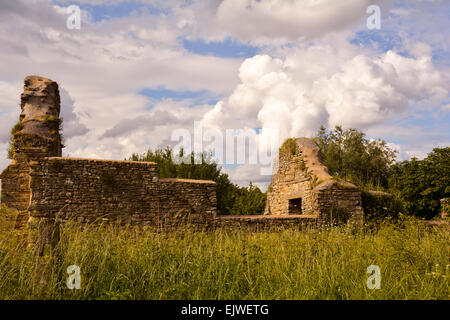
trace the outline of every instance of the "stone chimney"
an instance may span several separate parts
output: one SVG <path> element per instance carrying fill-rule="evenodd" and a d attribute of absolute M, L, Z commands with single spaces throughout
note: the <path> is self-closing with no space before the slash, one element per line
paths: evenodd
<path fill-rule="evenodd" d="M 16 226 L 19 230 L 25 226 L 29 218 L 29 209 L 31 193 L 30 184 L 30 161 L 36 160 L 43 157 L 60 156 L 62 147 L 60 133 L 61 120 L 59 116 L 60 112 L 60 98 L 57 82 L 38 76 L 27 76 L 24 81 L 24 91 L 21 96 L 21 114 L 18 122 L 11 131 L 12 136 L 11 155 L 13 161 L 1 174 L 1 202 L 11 210 L 17 212 Z"/>
<path fill-rule="evenodd" d="M 38 76 L 27 76 L 24 81 L 24 91 L 21 96 L 21 112 L 19 121 L 12 130 L 13 140 L 12 150 L 14 154 L 14 160 L 17 156 L 25 154 L 31 160 L 38 157 L 61 156 L 62 147 L 60 134 L 61 120 L 59 117 L 60 111 L 60 97 L 57 83 L 49 79 Z"/>

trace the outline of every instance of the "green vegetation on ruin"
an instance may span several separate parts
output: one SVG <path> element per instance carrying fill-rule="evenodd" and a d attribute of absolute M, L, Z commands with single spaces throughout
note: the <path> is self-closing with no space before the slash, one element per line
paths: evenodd
<path fill-rule="evenodd" d="M 15 151 L 14 140 L 14 135 L 20 131 L 24 128 L 23 123 L 20 121 L 16 123 L 11 130 L 11 134 L 8 148 L 7 153 L 7 158 L 9 159 L 13 159 Z"/>
<path fill-rule="evenodd" d="M 286 151 L 290 153 L 288 154 L 295 155 L 296 153 L 296 148 L 297 150 L 296 142 L 294 138 L 289 138 L 285 140 L 279 149 L 279 154 L 280 154 Z"/>

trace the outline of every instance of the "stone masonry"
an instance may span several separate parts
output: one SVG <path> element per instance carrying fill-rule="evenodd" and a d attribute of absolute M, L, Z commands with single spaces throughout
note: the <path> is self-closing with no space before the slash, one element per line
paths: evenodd
<path fill-rule="evenodd" d="M 21 112 L 18 123 L 14 126 L 11 132 L 12 137 L 10 154 L 11 152 L 13 156 L 13 161 L 3 172 L 1 176 L 2 182 L 2 187 L 1 202 L 18 211 L 17 223 L 17 227 L 21 228 L 25 226 L 29 217 L 28 207 L 29 207 L 31 193 L 30 186 L 30 173 L 29 161 L 33 159 L 49 156 L 61 156 L 62 145 L 59 130 L 61 123 L 59 116 L 60 110 L 60 99 L 58 86 L 55 82 L 45 78 L 33 76 L 25 78 L 24 91 L 21 96 Z"/>
<path fill-rule="evenodd" d="M 304 138 L 288 139 L 281 147 L 279 152 L 278 171 L 272 176 L 271 183 L 268 189 L 265 215 L 293 215 L 301 217 L 315 217 L 318 223 L 343 222 L 350 219 L 361 222 L 363 218 L 363 213 L 360 190 L 354 185 L 348 182 L 335 180 L 329 175 L 328 170 L 323 164 L 320 157 L 320 148 L 313 139 Z"/>
<path fill-rule="evenodd" d="M 17 228 L 39 224 L 42 221 L 58 221 L 71 219 L 83 222 L 98 220 L 112 220 L 133 225 L 158 227 L 164 225 L 195 224 L 207 227 L 213 224 L 216 213 L 216 187 L 213 181 L 178 179 L 159 179 L 157 164 L 149 162 L 117 161 L 107 160 L 66 158 L 61 156 L 61 139 L 59 130 L 61 123 L 59 116 L 60 104 L 58 85 L 54 81 L 37 76 L 30 76 L 25 79 L 24 93 L 22 95 L 20 120 L 12 130 L 13 137 L 12 146 L 13 160 L 0 176 L 2 184 L 1 201 L 9 208 L 18 211 Z"/>
<path fill-rule="evenodd" d="M 18 123 L 13 127 L 11 148 L 12 162 L 1 174 L 1 202 L 17 212 L 16 228 L 37 227 L 44 243 L 55 241 L 52 225 L 57 221 L 72 220 L 83 222 L 100 221 L 118 221 L 124 224 L 169 228 L 189 224 L 203 228 L 218 227 L 244 228 L 254 230 L 290 226 L 320 225 L 326 223 L 344 222 L 350 220 L 361 222 L 363 218 L 360 189 L 350 183 L 333 179 L 321 161 L 319 148 L 314 140 L 305 138 L 289 139 L 280 147 L 278 171 L 273 175 L 267 194 L 267 202 L 264 215 L 254 216 L 216 216 L 216 186 L 214 181 L 179 179 L 159 179 L 157 163 L 90 159 L 81 159 L 61 157 L 62 148 L 60 130 L 62 120 L 59 118 L 60 104 L 58 85 L 53 81 L 36 75 L 25 78 L 24 92 L 21 97 L 21 114 Z"/>

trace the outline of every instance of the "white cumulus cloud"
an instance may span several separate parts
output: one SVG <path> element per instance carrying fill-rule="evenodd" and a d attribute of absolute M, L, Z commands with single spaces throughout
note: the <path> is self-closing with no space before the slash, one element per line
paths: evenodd
<path fill-rule="evenodd" d="M 245 122 L 248 126 L 256 128 L 279 128 L 281 139 L 294 136 L 312 136 L 321 125 L 352 127 L 363 129 L 388 121 L 406 112 L 410 104 L 430 99 L 444 100 L 448 94 L 443 76 L 433 65 L 430 56 L 422 56 L 415 58 L 408 58 L 392 51 L 380 55 L 348 54 L 345 58 L 337 55 L 327 47 L 313 47 L 281 59 L 265 55 L 259 55 L 242 62 L 239 75 L 241 82 L 230 96 L 205 115 L 203 124 L 216 127 L 222 124 Z M 328 68 L 315 67 L 317 60 L 307 52 L 311 50 L 317 52 L 328 63 L 333 63 L 336 67 Z M 303 65 L 312 65 L 312 71 L 303 72 Z M 305 59 L 298 65 L 291 63 L 294 59 Z"/>

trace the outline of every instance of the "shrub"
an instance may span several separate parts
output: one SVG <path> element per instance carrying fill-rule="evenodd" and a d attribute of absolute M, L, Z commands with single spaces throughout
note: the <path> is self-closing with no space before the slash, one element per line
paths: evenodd
<path fill-rule="evenodd" d="M 288 151 L 291 155 L 295 155 L 296 153 L 296 148 L 297 148 L 295 139 L 291 138 L 288 138 L 282 145 L 279 150 L 279 154 L 280 153 L 283 151 Z"/>
<path fill-rule="evenodd" d="M 9 159 L 13 159 L 14 157 L 15 151 L 16 153 L 14 142 L 14 135 L 20 131 L 24 128 L 23 123 L 19 121 L 19 122 L 16 123 L 11 130 L 11 134 L 8 149 L 7 154 L 7 158 Z"/>
<path fill-rule="evenodd" d="M 409 161 L 404 161 L 391 167 L 392 175 L 389 181 L 391 190 L 397 194 L 399 198 L 403 199 L 408 213 L 426 219 L 431 219 L 439 216 L 441 208 L 441 199 L 450 197 L 450 147 L 444 148 L 436 148 L 431 152 L 422 160 L 413 158 Z"/>
<path fill-rule="evenodd" d="M 378 222 L 385 219 L 392 219 L 396 220 L 399 216 L 400 213 L 404 213 L 404 207 L 402 201 L 396 198 L 392 195 L 387 193 L 375 191 L 362 191 L 362 202 L 365 218 L 367 222 Z"/>

